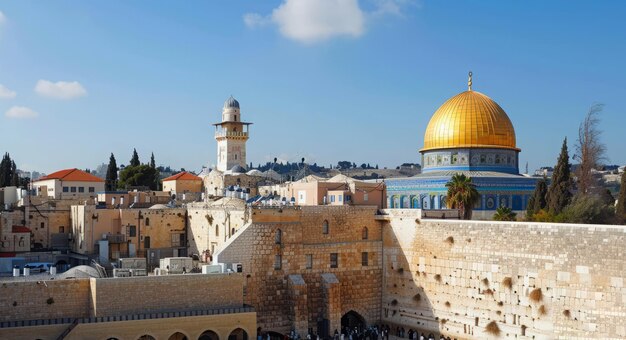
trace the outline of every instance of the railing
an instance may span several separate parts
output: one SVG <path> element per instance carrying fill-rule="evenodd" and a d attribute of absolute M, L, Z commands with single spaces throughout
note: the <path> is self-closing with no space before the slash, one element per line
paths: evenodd
<path fill-rule="evenodd" d="M 107 240 L 112 244 L 117 244 L 126 243 L 126 235 L 120 234 L 110 234 L 112 235 L 107 235 Z"/>
<path fill-rule="evenodd" d="M 215 137 L 248 137 L 248 132 L 243 132 L 225 131 L 215 132 Z"/>
<path fill-rule="evenodd" d="M 83 318 L 61 318 L 53 319 L 27 320 L 0 322 L 0 328 L 23 327 L 61 324 L 98 323 L 108 322 L 129 321 L 168 318 L 201 316 L 231 314 L 256 312 L 253 306 L 242 306 L 244 307 L 209 309 L 205 310 L 177 311 L 150 313 L 122 315 L 118 316 L 89 317 Z"/>

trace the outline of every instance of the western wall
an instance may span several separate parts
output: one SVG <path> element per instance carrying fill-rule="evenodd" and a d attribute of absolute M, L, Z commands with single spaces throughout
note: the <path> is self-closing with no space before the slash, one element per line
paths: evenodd
<path fill-rule="evenodd" d="M 401 327 L 424 330 L 460 339 L 508 338 L 531 339 L 561 338 L 576 339 L 600 338 L 615 339 L 626 337 L 626 289 L 624 285 L 626 273 L 626 230 L 623 226 L 448 220 L 420 220 L 420 210 L 401 210 L 389 209 L 379 218 L 386 220 L 383 229 L 383 281 L 382 322 Z"/>

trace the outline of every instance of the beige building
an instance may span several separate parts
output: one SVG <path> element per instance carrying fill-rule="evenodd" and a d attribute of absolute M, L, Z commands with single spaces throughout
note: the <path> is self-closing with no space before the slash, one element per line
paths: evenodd
<path fill-rule="evenodd" d="M 242 293 L 244 277 L 240 274 L 188 274 L 149 277 L 49 280 L 19 281 L 5 280 L 2 284 L 3 292 L 0 296 L 0 338 L 18 340 L 91 339 L 114 340 L 157 339 L 174 340 L 191 339 L 214 340 L 244 340 L 256 337 L 256 314 L 253 308 L 244 305 Z"/>
<path fill-rule="evenodd" d="M 96 201 L 99 207 L 114 208 L 121 208 L 123 209 L 132 207 L 137 208 L 147 208 L 157 204 L 166 204 L 170 202 L 171 198 L 170 193 L 163 191 L 106 191 L 102 192 L 98 192 Z"/>
<path fill-rule="evenodd" d="M 95 197 L 97 192 L 104 191 L 105 180 L 78 169 L 61 170 L 40 178 L 32 183 L 32 187 L 40 196 L 49 197 L 56 199 L 77 198 L 82 198 Z"/>
<path fill-rule="evenodd" d="M 356 205 L 375 206 L 381 209 L 385 207 L 386 195 L 385 182 L 376 183 L 360 181 L 340 174 L 328 179 L 322 178 L 314 175 L 310 175 L 298 181 L 275 185 L 263 186 L 259 187 L 259 193 L 264 196 L 271 195 L 277 195 L 286 198 L 286 202 L 293 203 L 297 205 Z"/>
<path fill-rule="evenodd" d="M 236 234 L 239 229 L 250 222 L 250 211 L 247 209 L 244 201 L 240 199 L 230 198 L 219 198 L 216 200 L 203 203 L 195 203 L 187 205 L 188 220 L 188 226 L 189 254 L 193 254 L 202 255 L 203 253 L 210 257 L 232 237 Z M 210 259 L 204 258 L 205 262 L 210 262 Z"/>
<path fill-rule="evenodd" d="M 14 253 L 31 251 L 31 230 L 26 227 L 14 224 L 14 220 L 12 214 L 4 213 L 0 213 L 0 253 Z"/>
<path fill-rule="evenodd" d="M 202 192 L 202 179 L 194 174 L 187 172 L 182 172 L 175 175 L 163 179 L 163 191 L 172 194 L 176 194 L 181 195 L 185 193 L 198 193 Z"/>
<path fill-rule="evenodd" d="M 164 206 L 156 206 L 146 209 L 98 209 L 92 205 L 77 205 L 71 207 L 72 235 L 70 246 L 72 251 L 79 254 L 92 255 L 99 255 L 101 262 L 106 262 L 124 257 L 146 257 L 151 267 L 158 266 L 158 260 L 163 257 L 186 256 L 187 251 L 186 232 L 187 209 L 179 208 L 168 208 Z"/>

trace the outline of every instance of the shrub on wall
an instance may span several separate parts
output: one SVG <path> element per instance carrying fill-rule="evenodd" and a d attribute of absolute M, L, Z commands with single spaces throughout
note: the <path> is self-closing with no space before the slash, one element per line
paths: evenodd
<path fill-rule="evenodd" d="M 543 297 L 543 296 L 542 292 L 540 288 L 536 288 L 529 293 L 529 299 L 534 302 L 538 303 L 538 302 L 542 301 Z"/>
<path fill-rule="evenodd" d="M 486 325 L 485 330 L 488 333 L 497 336 L 499 336 L 501 331 L 500 331 L 499 327 L 496 322 L 497 321 L 492 321 Z"/>
<path fill-rule="evenodd" d="M 505 277 L 502 282 L 502 283 L 508 290 L 512 289 L 512 278 L 510 277 Z"/>

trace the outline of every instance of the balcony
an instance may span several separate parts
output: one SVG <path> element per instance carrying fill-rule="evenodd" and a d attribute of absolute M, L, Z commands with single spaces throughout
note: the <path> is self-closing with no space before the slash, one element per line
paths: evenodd
<path fill-rule="evenodd" d="M 219 131 L 215 133 L 215 138 L 230 137 L 248 138 L 248 132 L 242 132 L 224 131 Z"/>
<path fill-rule="evenodd" d="M 119 234 L 115 234 L 113 235 L 107 235 L 107 240 L 108 240 L 110 244 L 119 244 L 126 243 L 126 235 Z"/>

